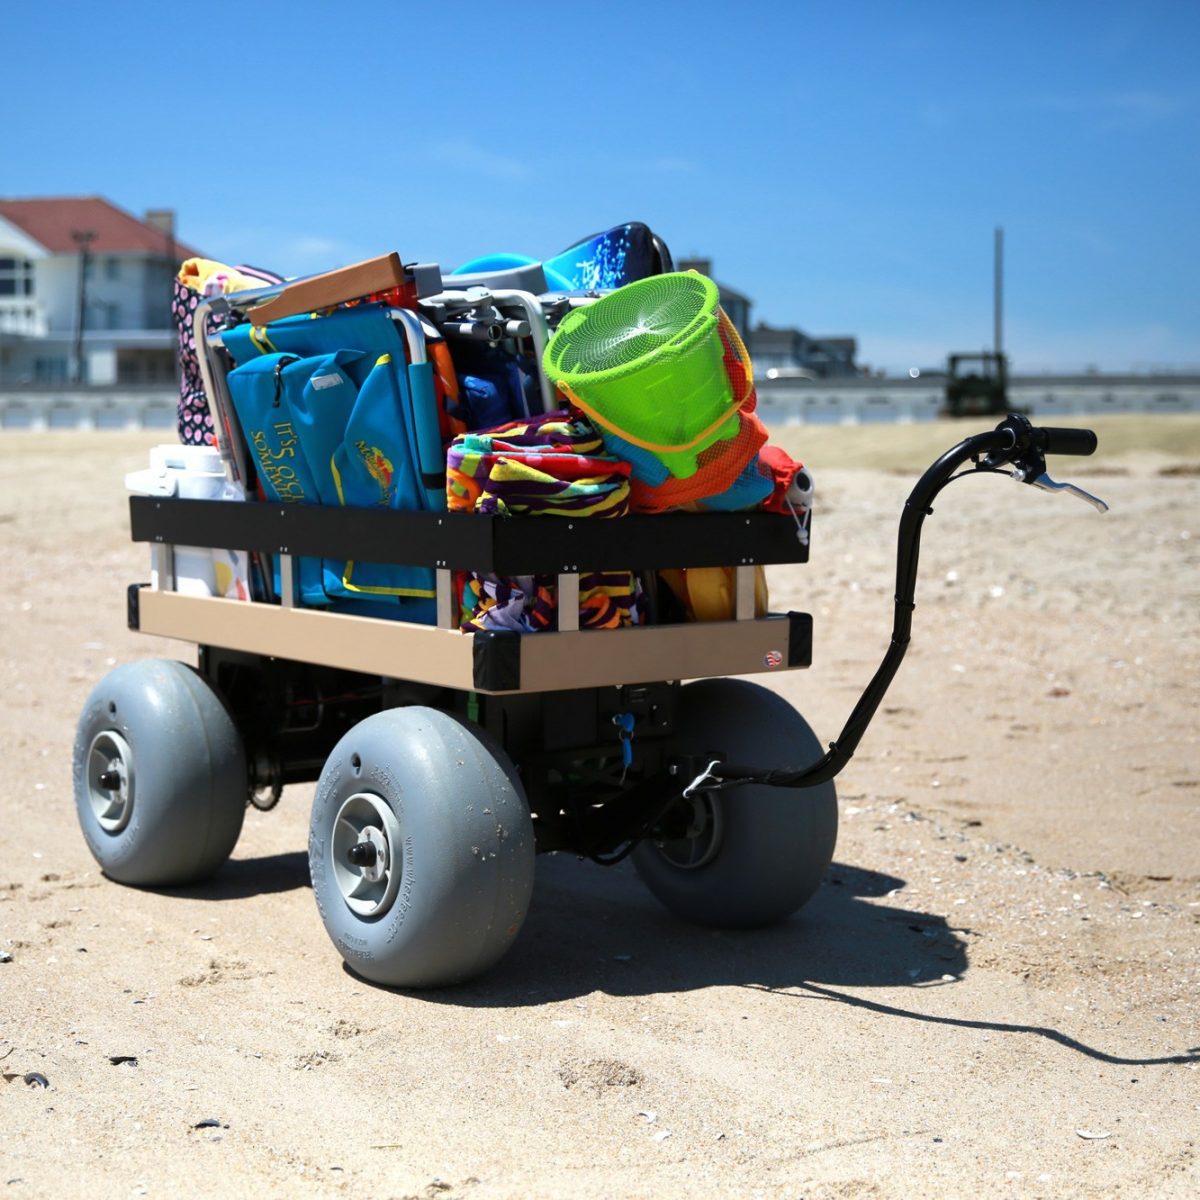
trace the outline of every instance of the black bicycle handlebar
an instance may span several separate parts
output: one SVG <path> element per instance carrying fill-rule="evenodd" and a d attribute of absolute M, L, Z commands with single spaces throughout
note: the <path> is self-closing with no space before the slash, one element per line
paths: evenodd
<path fill-rule="evenodd" d="M 1046 454 L 1054 454 L 1084 456 L 1093 454 L 1097 448 L 1098 442 L 1096 434 L 1092 430 L 1079 428 L 1039 427 L 1034 426 L 1032 431 L 1035 444 Z"/>

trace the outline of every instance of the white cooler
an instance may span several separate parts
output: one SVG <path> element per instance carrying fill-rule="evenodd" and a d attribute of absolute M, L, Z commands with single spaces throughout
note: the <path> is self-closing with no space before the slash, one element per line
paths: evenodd
<path fill-rule="evenodd" d="M 149 468 L 125 475 L 126 489 L 134 495 L 199 499 L 246 500 L 242 486 L 228 482 L 219 452 L 212 447 L 165 444 L 151 448 Z M 175 550 L 176 590 L 183 594 L 249 600 L 248 557 L 244 551 L 177 546 Z M 152 560 L 152 587 L 159 587 L 157 573 Z"/>

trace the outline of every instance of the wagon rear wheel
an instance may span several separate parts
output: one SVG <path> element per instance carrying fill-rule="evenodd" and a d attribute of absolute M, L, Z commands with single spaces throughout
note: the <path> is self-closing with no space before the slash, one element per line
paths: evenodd
<path fill-rule="evenodd" d="M 834 853 L 838 819 L 835 787 L 831 782 L 801 791 L 748 784 L 721 791 L 697 793 L 682 816 L 687 826 L 681 836 L 643 842 L 633 853 L 634 867 L 653 894 L 673 913 L 696 924 L 724 928 L 747 928 L 777 923 L 801 907 L 815 893 Z M 734 679 L 709 679 L 689 684 L 681 690 L 676 744 L 680 752 L 698 756 L 718 752 L 728 761 L 770 768 L 806 763 L 822 757 L 821 745 L 806 722 L 786 700 L 756 684 Z"/>
<path fill-rule="evenodd" d="M 195 882 L 212 874 L 230 854 L 241 831 L 248 794 L 248 776 L 241 734 L 219 697 L 197 673 L 182 663 L 170 660 L 142 660 L 120 666 L 106 675 L 92 692 L 79 719 L 74 747 L 74 788 L 78 818 L 88 846 L 106 874 L 120 882 L 144 886 L 169 886 Z"/>

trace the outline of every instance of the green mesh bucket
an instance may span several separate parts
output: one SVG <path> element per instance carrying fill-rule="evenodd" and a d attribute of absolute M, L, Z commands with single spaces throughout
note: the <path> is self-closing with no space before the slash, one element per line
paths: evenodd
<path fill-rule="evenodd" d="M 629 284 L 565 317 L 545 351 L 543 363 L 547 375 L 572 402 L 606 430 L 655 455 L 674 476 L 685 479 L 697 471 L 697 455 L 714 442 L 737 435 L 739 397 L 735 397 L 723 361 L 717 286 L 696 272 L 661 274 Z"/>

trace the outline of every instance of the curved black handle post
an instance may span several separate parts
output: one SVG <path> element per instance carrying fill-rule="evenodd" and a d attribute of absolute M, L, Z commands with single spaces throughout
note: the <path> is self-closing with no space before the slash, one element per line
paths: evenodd
<path fill-rule="evenodd" d="M 1015 477 L 1034 483 L 1045 471 L 1044 453 L 1087 455 L 1093 453 L 1098 443 L 1094 431 L 1083 429 L 1034 427 L 1025 416 L 1010 413 L 994 430 L 965 439 L 940 457 L 920 478 L 905 504 L 899 526 L 894 621 L 891 642 L 879 667 L 858 701 L 841 734 L 823 758 L 805 768 L 766 770 L 720 762 L 709 767 L 709 777 L 727 782 L 742 781 L 798 788 L 814 786 L 834 778 L 851 758 L 898 669 L 909 644 L 918 565 L 921 527 L 934 498 L 969 460 L 974 462 L 976 471 L 1000 472 L 1004 464 L 1013 464 Z"/>
<path fill-rule="evenodd" d="M 731 763 L 716 763 L 709 769 L 712 777 L 727 781 L 746 780 L 780 786 L 800 788 L 814 786 L 834 778 L 850 760 L 899 668 L 909 645 L 919 556 L 921 528 L 934 498 L 966 462 L 1004 461 L 1019 449 L 1020 435 L 1009 419 L 993 430 L 963 440 L 940 457 L 924 473 L 908 497 L 899 522 L 894 620 L 890 644 L 882 661 L 850 715 L 840 735 L 823 758 L 802 769 L 765 771 Z"/>

